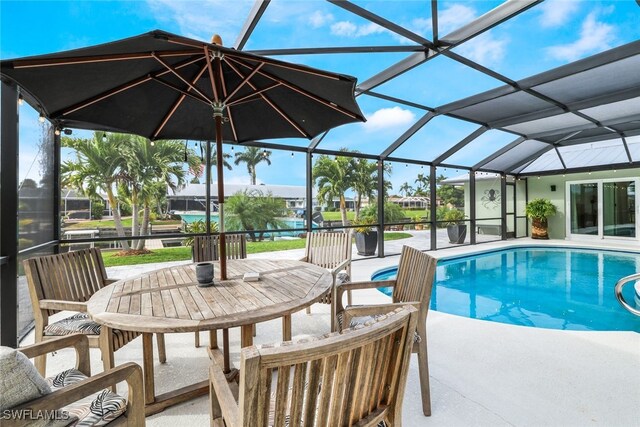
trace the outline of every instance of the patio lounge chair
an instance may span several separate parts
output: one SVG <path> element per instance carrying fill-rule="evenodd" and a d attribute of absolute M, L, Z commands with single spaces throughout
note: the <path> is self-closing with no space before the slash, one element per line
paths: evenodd
<path fill-rule="evenodd" d="M 145 425 L 144 400 L 142 370 L 136 363 L 127 363 L 94 376 L 90 373 L 89 344 L 87 336 L 82 334 L 73 334 L 25 347 L 17 350 L 7 347 L 0 347 L 0 412 L 3 416 L 1 422 L 1 426 L 12 427 L 32 425 L 74 425 L 79 422 L 84 426 L 100 425 L 141 427 Z M 65 348 L 75 348 L 77 357 L 75 368 L 66 370 L 50 378 L 44 379 L 28 359 Z M 126 399 L 106 389 L 126 380 L 128 387 L 128 394 Z"/>
<path fill-rule="evenodd" d="M 412 351 L 418 354 L 418 358 L 423 410 L 425 416 L 431 416 L 431 407 L 427 348 L 426 319 L 428 312 L 433 281 L 435 276 L 437 260 L 429 255 L 409 246 L 403 246 L 398 269 L 397 278 L 392 280 L 348 283 L 337 286 L 336 320 L 340 328 L 363 322 L 371 318 L 409 303 L 415 304 L 419 311 L 417 327 Z M 365 306 L 349 306 L 345 309 L 342 305 L 342 297 L 345 292 L 351 290 L 378 288 L 393 287 L 392 300 L 393 304 Z"/>
<path fill-rule="evenodd" d="M 333 302 L 335 299 L 335 288 L 337 283 L 345 283 L 350 281 L 351 275 L 352 245 L 352 236 L 351 232 L 312 232 L 307 234 L 307 240 L 305 250 L 305 256 L 299 261 L 307 262 L 330 270 L 333 277 L 333 285 L 331 293 L 328 294 L 319 302 L 332 305 L 331 316 L 331 330 L 335 332 L 335 306 Z M 348 303 L 351 304 L 351 294 L 349 291 L 348 296 Z M 307 310 L 307 314 L 311 313 L 310 306 Z"/>
<path fill-rule="evenodd" d="M 303 425 L 307 426 L 320 425 L 340 426 L 344 425 L 375 426 L 382 421 L 391 426 L 400 426 L 402 406 L 414 330 L 419 316 L 415 308 L 407 305 L 362 326 L 346 330 L 341 334 L 335 332 L 315 339 L 273 346 L 249 347 L 241 349 L 239 392 L 237 401 L 219 365 L 214 360 L 210 372 L 211 425 L 264 427 L 268 426 Z"/>
<path fill-rule="evenodd" d="M 86 313 L 86 303 L 95 292 L 117 280 L 107 278 L 100 250 L 96 248 L 91 248 L 59 254 L 31 258 L 23 261 L 26 276 L 35 319 L 35 342 L 38 343 L 56 336 L 68 335 L 79 332 L 88 336 L 90 347 L 101 348 L 104 371 L 114 367 L 114 352 L 136 338 L 140 333 L 119 330 L 101 326 L 90 319 Z M 162 364 L 166 361 L 164 338 L 162 334 L 157 334 L 159 359 Z M 78 313 L 49 324 L 49 316 L 60 311 L 74 311 Z M 42 376 L 46 375 L 46 354 L 36 358 L 35 365 Z"/>
<path fill-rule="evenodd" d="M 195 236 L 193 244 L 193 259 L 196 263 L 200 262 L 215 261 L 219 260 L 219 248 L 220 244 L 219 235 L 211 235 L 209 236 Z M 243 234 L 228 234 L 225 237 L 227 259 L 243 259 L 247 258 L 246 236 Z M 211 330 L 209 334 L 210 336 L 210 346 L 217 349 L 217 330 Z M 195 346 L 200 347 L 200 333 L 195 331 Z M 228 330 L 223 330 L 223 334 L 228 333 Z M 255 324 L 253 334 L 255 337 Z"/>

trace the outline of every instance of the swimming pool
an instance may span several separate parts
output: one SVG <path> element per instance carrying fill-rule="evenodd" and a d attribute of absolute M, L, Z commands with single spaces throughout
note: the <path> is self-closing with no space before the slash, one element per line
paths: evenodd
<path fill-rule="evenodd" d="M 304 219 L 290 218 L 280 218 L 284 225 L 285 226 L 282 228 L 297 229 L 301 230 L 296 232 L 291 231 L 287 232 L 272 233 L 277 236 L 295 236 L 304 232 L 305 227 L 305 223 Z M 206 213 L 199 212 L 175 212 L 175 214 L 180 216 L 183 221 L 188 224 L 201 220 L 204 221 L 206 217 Z M 211 221 L 215 222 L 219 222 L 219 215 L 216 213 L 210 215 Z M 269 237 L 270 233 L 265 233 L 265 237 Z M 313 228 L 318 226 L 314 223 Z"/>
<path fill-rule="evenodd" d="M 521 247 L 490 252 L 439 261 L 431 297 L 431 309 L 462 316 L 517 325 L 567 330 L 630 331 L 640 332 L 640 319 L 623 309 L 615 298 L 613 289 L 617 281 L 624 276 L 640 272 L 640 254 L 625 252 L 568 248 L 555 248 Z M 397 266 L 375 272 L 371 277 L 375 280 L 383 280 L 395 277 Z M 630 295 L 625 295 L 627 301 L 633 301 L 633 286 L 627 286 Z M 390 295 L 390 287 L 384 292 Z"/>

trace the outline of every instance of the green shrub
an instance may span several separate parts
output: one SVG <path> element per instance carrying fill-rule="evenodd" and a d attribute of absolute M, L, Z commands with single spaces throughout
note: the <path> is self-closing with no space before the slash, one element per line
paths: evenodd
<path fill-rule="evenodd" d="M 102 201 L 94 200 L 91 205 L 91 218 L 97 220 L 98 220 L 102 219 L 105 206 L 103 202 Z"/>

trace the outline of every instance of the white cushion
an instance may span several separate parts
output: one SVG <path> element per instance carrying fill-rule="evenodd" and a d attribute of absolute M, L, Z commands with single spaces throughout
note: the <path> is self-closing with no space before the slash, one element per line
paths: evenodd
<path fill-rule="evenodd" d="M 22 403 L 33 400 L 51 392 L 50 388 L 43 377 L 39 374 L 35 367 L 25 355 L 15 349 L 8 347 L 0 347 L 0 410 L 10 409 Z"/>

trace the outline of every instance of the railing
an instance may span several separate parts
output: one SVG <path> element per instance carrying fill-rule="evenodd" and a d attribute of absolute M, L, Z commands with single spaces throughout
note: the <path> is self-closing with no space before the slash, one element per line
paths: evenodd
<path fill-rule="evenodd" d="M 640 316 L 640 310 L 633 307 L 626 302 L 622 293 L 623 288 L 627 283 L 631 282 L 640 281 L 640 274 L 635 274 L 623 278 L 618 281 L 615 287 L 615 295 L 621 305 L 627 310 L 637 316 Z"/>

